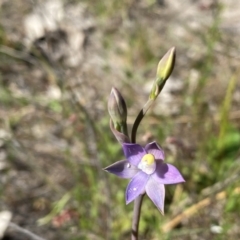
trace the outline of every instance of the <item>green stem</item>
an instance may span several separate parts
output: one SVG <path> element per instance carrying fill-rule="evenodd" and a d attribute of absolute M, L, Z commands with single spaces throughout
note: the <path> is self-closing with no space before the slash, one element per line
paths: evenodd
<path fill-rule="evenodd" d="M 132 225 L 131 240 L 138 240 L 138 235 L 139 223 L 140 219 L 141 209 L 143 198 L 145 194 L 140 195 L 139 197 L 135 199 L 134 204 L 133 216 Z"/>
<path fill-rule="evenodd" d="M 145 104 L 143 108 L 139 113 L 133 125 L 131 137 L 131 142 L 134 143 L 136 142 L 136 136 L 138 127 L 144 116 L 148 110 L 151 106 L 154 101 L 153 99 L 149 99 L 146 104 Z"/>

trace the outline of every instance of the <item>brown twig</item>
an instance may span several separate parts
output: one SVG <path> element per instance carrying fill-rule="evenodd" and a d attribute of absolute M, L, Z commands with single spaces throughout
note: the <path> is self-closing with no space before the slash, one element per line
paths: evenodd
<path fill-rule="evenodd" d="M 162 226 L 162 231 L 164 232 L 168 232 L 179 224 L 180 224 L 183 219 L 189 218 L 191 217 L 201 209 L 209 205 L 215 200 L 219 201 L 224 199 L 227 197 L 227 193 L 226 191 L 222 191 L 218 193 L 213 197 L 208 197 L 191 206 L 181 213 Z M 234 189 L 234 194 L 240 194 L 240 187 Z"/>

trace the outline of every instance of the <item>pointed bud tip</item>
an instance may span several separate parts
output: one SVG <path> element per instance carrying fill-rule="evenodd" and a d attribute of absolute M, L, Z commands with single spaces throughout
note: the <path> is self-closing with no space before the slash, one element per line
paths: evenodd
<path fill-rule="evenodd" d="M 157 70 L 157 78 L 161 80 L 162 81 L 166 81 L 168 79 L 172 72 L 175 64 L 176 53 L 176 49 L 177 48 L 173 47 L 168 50 L 168 51 L 162 58 L 159 62 Z"/>
<path fill-rule="evenodd" d="M 117 88 L 113 87 L 112 87 L 110 95 L 111 94 L 119 94 L 119 92 Z"/>

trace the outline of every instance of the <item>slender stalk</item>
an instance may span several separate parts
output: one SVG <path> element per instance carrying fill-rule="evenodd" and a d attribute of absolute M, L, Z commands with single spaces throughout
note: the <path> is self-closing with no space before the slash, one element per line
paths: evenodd
<path fill-rule="evenodd" d="M 139 223 L 140 219 L 141 209 L 143 198 L 145 194 L 143 194 L 139 196 L 134 202 L 134 207 L 133 214 L 132 225 L 131 240 L 138 240 L 138 235 Z"/>
<path fill-rule="evenodd" d="M 149 99 L 146 104 L 145 104 L 143 108 L 139 113 L 133 125 L 131 137 L 131 142 L 134 143 L 136 142 L 136 136 L 138 127 L 144 116 L 148 110 L 151 106 L 154 101 L 153 99 Z"/>
<path fill-rule="evenodd" d="M 138 115 L 133 125 L 131 139 L 133 144 L 134 143 L 136 142 L 136 135 L 138 127 L 140 123 L 144 116 L 143 111 L 144 110 L 141 110 Z"/>

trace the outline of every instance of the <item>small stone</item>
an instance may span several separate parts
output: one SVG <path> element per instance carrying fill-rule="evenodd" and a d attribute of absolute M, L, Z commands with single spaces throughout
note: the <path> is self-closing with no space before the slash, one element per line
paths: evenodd
<path fill-rule="evenodd" d="M 12 217 L 12 213 L 8 211 L 3 211 L 1 212 L 0 213 L 0 239 L 2 239 L 6 230 L 7 229 Z"/>

